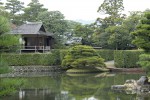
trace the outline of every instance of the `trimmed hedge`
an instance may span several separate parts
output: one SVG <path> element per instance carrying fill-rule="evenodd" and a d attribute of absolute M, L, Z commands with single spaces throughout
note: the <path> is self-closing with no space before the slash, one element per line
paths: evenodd
<path fill-rule="evenodd" d="M 114 50 L 96 50 L 96 51 L 98 54 L 99 55 L 106 61 L 114 60 Z"/>
<path fill-rule="evenodd" d="M 139 55 L 144 53 L 144 51 L 140 50 L 116 50 L 118 51 L 114 51 L 114 57 L 115 65 L 116 67 L 127 68 L 131 68 L 138 67 L 140 66 L 136 63 L 139 61 Z"/>
<path fill-rule="evenodd" d="M 96 50 L 97 54 L 99 55 L 106 61 L 114 60 L 114 50 Z M 60 52 L 60 56 L 61 62 L 64 58 L 64 57 L 68 52 L 68 50 L 61 50 Z"/>
<path fill-rule="evenodd" d="M 66 55 L 68 51 L 66 50 L 52 50 L 51 53 L 29 53 L 23 54 L 25 53 L 19 54 L 2 54 L 2 57 L 4 61 L 7 61 L 8 65 L 15 66 L 20 66 L 37 65 L 43 65 L 47 66 L 56 65 L 61 65 L 61 61 L 63 60 L 65 55 Z M 144 51 L 138 50 L 119 50 L 115 51 L 111 50 L 96 50 L 96 51 L 101 57 L 105 59 L 105 61 L 113 60 L 114 58 L 115 62 L 115 65 L 116 67 L 127 68 L 139 67 L 140 66 L 136 63 L 139 61 L 139 55 L 144 53 Z"/>
<path fill-rule="evenodd" d="M 51 53 L 47 53 L 43 54 L 39 53 L 30 53 L 14 54 L 8 54 L 10 53 L 6 54 L 3 54 L 1 55 L 3 60 L 6 61 L 7 61 L 8 65 L 15 66 L 20 66 L 35 65 L 46 65 L 44 66 L 53 65 L 59 65 L 61 64 L 60 60 L 60 56 L 59 52 L 60 54 L 59 50 L 52 50 Z"/>

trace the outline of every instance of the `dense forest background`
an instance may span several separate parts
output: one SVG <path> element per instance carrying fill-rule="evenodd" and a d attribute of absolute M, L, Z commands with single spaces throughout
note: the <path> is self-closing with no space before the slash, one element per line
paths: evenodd
<path fill-rule="evenodd" d="M 73 37 L 77 37 L 82 38 L 81 44 L 87 45 L 95 47 L 102 47 L 103 49 L 124 50 L 137 48 L 132 42 L 135 38 L 134 34 L 129 34 L 133 32 L 138 28 L 136 26 L 139 24 L 141 19 L 143 18 L 144 12 L 149 12 L 150 10 L 148 9 L 143 12 L 137 11 L 132 12 L 127 16 L 128 15 L 121 13 L 124 11 L 123 0 L 113 0 L 115 1 L 108 0 L 104 0 L 104 1 L 99 7 L 97 11 L 97 12 L 102 13 L 103 13 L 107 16 L 105 18 L 101 18 L 101 15 L 99 18 L 95 19 L 94 23 L 84 25 L 78 22 L 71 20 L 67 20 L 64 15 L 59 11 L 48 11 L 47 7 L 46 9 L 43 4 L 40 4 L 38 0 L 31 0 L 31 1 L 25 8 L 24 3 L 25 2 L 21 2 L 18 0 L 7 0 L 7 2 L 3 3 L 5 2 L 0 1 L 0 15 L 8 20 L 10 24 L 10 30 L 26 22 L 43 22 L 44 26 L 45 26 L 46 30 L 54 34 L 56 41 L 55 41 L 57 45 L 56 48 L 63 48 L 67 41 L 68 41 Z M 72 13 L 71 11 L 70 14 Z"/>

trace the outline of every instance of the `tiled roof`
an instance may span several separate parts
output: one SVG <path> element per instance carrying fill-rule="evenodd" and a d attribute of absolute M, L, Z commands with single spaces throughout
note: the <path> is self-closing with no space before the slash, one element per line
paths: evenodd
<path fill-rule="evenodd" d="M 12 34 L 22 34 L 20 35 L 25 34 L 35 34 L 48 35 L 49 36 L 53 34 L 51 33 L 47 33 L 42 23 L 43 22 L 28 22 L 16 28 L 11 31 Z"/>

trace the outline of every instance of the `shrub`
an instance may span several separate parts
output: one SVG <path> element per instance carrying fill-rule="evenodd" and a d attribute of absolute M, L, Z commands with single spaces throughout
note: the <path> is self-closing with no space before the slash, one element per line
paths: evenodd
<path fill-rule="evenodd" d="M 104 61 L 105 60 L 101 58 L 92 47 L 88 46 L 78 45 L 79 46 L 75 46 L 69 49 L 69 52 L 68 50 L 67 54 L 62 61 L 62 67 L 65 68 L 90 68 L 101 67 L 105 67 Z"/>
<path fill-rule="evenodd" d="M 149 73 L 150 71 L 150 53 L 146 53 L 148 54 L 142 54 L 139 56 L 139 60 L 138 64 L 140 64 L 144 70 L 148 71 Z"/>
<path fill-rule="evenodd" d="M 136 63 L 139 61 L 139 55 L 143 53 L 143 51 L 139 50 L 116 50 L 118 51 L 114 51 L 114 57 L 115 65 L 116 67 L 127 68 L 139 67 L 140 66 Z"/>

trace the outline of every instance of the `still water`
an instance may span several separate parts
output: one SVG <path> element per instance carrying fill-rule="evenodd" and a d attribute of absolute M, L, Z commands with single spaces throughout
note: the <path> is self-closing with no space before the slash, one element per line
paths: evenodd
<path fill-rule="evenodd" d="M 7 96 L 3 98 L 0 99 L 5 100 L 150 100 L 150 96 L 148 95 L 129 94 L 124 92 L 116 92 L 112 90 L 111 89 L 111 85 L 125 84 L 123 83 L 128 79 L 137 79 L 141 78 L 139 77 L 145 74 L 136 74 L 118 73 L 98 73 L 96 74 L 57 74 L 53 75 L 45 76 L 24 77 L 25 80 L 27 80 L 25 86 L 21 87 L 20 88 L 17 93 L 11 96 Z"/>

